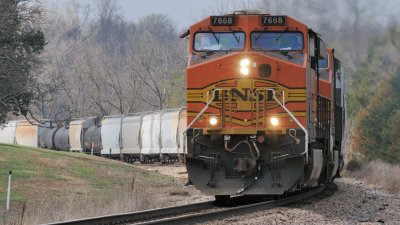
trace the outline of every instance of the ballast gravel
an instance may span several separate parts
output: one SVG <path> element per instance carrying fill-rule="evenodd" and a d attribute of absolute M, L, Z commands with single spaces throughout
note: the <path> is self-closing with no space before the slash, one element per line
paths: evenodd
<path fill-rule="evenodd" d="M 320 194 L 309 199 L 282 207 L 235 216 L 221 220 L 210 221 L 204 224 L 400 224 L 400 196 L 398 195 L 379 190 L 376 186 L 368 185 L 361 181 L 358 181 L 352 178 L 341 178 L 335 180 L 334 184 L 328 185 L 326 189 Z"/>
<path fill-rule="evenodd" d="M 335 180 L 333 184 L 327 185 L 326 189 L 321 193 L 308 199 L 285 206 L 267 210 L 263 210 L 252 213 L 239 215 L 219 220 L 213 220 L 202 224 L 336 224 L 393 224 L 400 225 L 400 195 L 382 191 L 377 185 L 369 185 L 353 178 L 343 177 Z M 149 166 L 139 166 L 144 169 L 156 171 L 169 176 L 175 177 L 182 185 L 179 191 L 187 192 L 187 195 L 175 196 L 167 193 L 162 196 L 166 203 L 163 207 L 167 206 L 178 205 L 211 200 L 215 198 L 210 196 L 206 196 L 192 186 L 184 186 L 183 185 L 187 180 L 187 175 L 184 165 L 162 166 L 151 165 Z"/>

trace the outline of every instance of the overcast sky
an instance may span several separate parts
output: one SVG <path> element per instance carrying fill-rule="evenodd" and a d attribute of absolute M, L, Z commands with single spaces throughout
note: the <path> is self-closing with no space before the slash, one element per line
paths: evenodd
<path fill-rule="evenodd" d="M 167 14 L 171 19 L 175 21 L 179 29 L 184 29 L 195 21 L 201 19 L 205 14 L 218 6 L 215 5 L 221 6 L 221 4 L 226 5 L 228 1 L 234 2 L 238 5 L 248 4 L 248 1 L 252 3 L 252 0 L 203 0 L 118 0 L 118 4 L 125 17 L 129 20 L 136 21 L 142 17 L 153 13 L 158 14 Z M 58 4 L 60 7 L 67 2 L 72 0 L 43 0 L 41 1 L 47 4 Z M 98 1 L 96 0 L 79 0 L 78 2 L 83 5 L 89 4 L 93 9 Z"/>
<path fill-rule="evenodd" d="M 117 3 L 126 19 L 133 21 L 137 21 L 144 16 L 155 13 L 156 14 L 167 14 L 172 20 L 176 22 L 178 29 L 182 30 L 187 28 L 192 24 L 216 11 L 217 9 L 222 7 L 226 9 L 228 4 L 230 8 L 235 7 L 235 9 L 241 9 L 248 5 L 252 6 L 252 3 L 256 2 L 256 0 L 117 0 Z M 372 5 L 380 15 L 373 15 L 375 16 L 387 18 L 384 21 L 385 24 L 391 15 L 397 18 L 400 13 L 400 0 L 376 0 L 377 4 Z M 41 1 L 47 4 L 56 4 L 62 7 L 66 2 L 70 2 L 72 0 L 43 0 Z M 98 0 L 74 0 L 83 5 L 89 4 L 93 10 Z"/>

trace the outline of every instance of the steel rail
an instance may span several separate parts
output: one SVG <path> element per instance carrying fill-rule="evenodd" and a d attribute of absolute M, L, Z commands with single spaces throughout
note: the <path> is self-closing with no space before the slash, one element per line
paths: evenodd
<path fill-rule="evenodd" d="M 317 188 L 304 193 L 294 195 L 275 200 L 264 201 L 247 205 L 235 206 L 228 208 L 216 208 L 215 201 L 211 201 L 174 207 L 162 208 L 151 210 L 142 211 L 134 213 L 129 213 L 113 215 L 68 221 L 55 223 L 51 223 L 51 225 L 58 225 L 103 224 L 186 224 L 204 222 L 252 212 L 262 210 L 273 208 L 302 200 L 308 198 L 321 192 L 324 190 L 324 185 Z M 246 199 L 246 196 L 240 196 L 232 199 Z M 201 210 L 215 210 L 211 211 L 197 213 Z"/>
<path fill-rule="evenodd" d="M 177 217 L 162 219 L 153 221 L 138 223 L 137 224 L 173 224 L 188 224 L 197 223 L 216 220 L 219 219 L 226 218 L 230 216 L 235 216 L 256 211 L 269 209 L 280 206 L 306 199 L 323 191 L 326 186 L 322 185 L 321 186 L 308 192 L 276 200 L 272 200 L 263 202 L 230 208 L 218 210 L 210 212 L 200 213 L 190 215 L 186 215 Z"/>
<path fill-rule="evenodd" d="M 215 201 L 208 201 L 204 202 L 184 205 L 171 207 L 154 209 L 141 211 L 132 213 L 127 213 L 111 215 L 95 217 L 67 221 L 52 223 L 47 224 L 49 225 L 87 225 L 110 224 L 121 224 L 132 223 L 154 219 L 162 217 L 173 216 L 178 214 L 182 214 L 208 209 L 216 208 Z"/>

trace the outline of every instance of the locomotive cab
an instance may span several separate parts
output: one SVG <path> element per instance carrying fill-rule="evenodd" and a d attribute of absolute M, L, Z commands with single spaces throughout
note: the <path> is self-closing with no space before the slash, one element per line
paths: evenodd
<path fill-rule="evenodd" d="M 300 22 L 286 15 L 271 15 L 259 10 L 245 10 L 222 16 L 211 16 L 191 26 L 189 31 L 182 37 L 190 34 L 187 70 L 187 146 L 186 165 L 190 181 L 199 189 L 208 195 L 279 195 L 287 192 L 315 186 L 322 182 L 330 181 L 337 170 L 338 164 L 333 151 L 334 147 L 338 148 L 333 140 L 333 111 L 331 78 L 333 69 L 333 59 L 319 35 Z M 324 84 L 325 75 L 329 77 Z"/>

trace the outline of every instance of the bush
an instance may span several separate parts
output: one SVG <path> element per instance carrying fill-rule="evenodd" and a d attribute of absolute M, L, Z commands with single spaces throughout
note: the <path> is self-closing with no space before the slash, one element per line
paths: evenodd
<path fill-rule="evenodd" d="M 357 159 L 351 159 L 348 163 L 346 169 L 352 172 L 358 170 L 360 170 L 362 165 L 361 161 Z"/>

